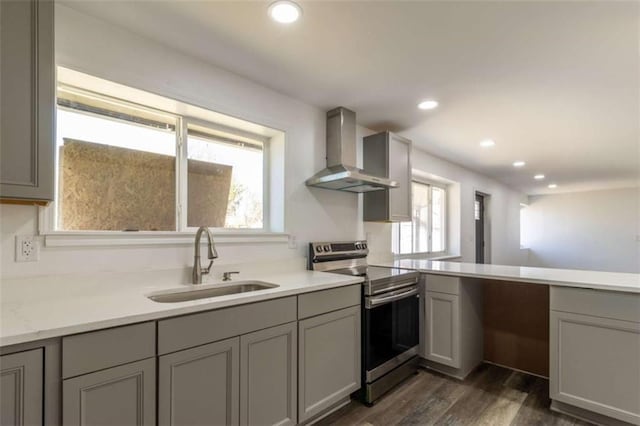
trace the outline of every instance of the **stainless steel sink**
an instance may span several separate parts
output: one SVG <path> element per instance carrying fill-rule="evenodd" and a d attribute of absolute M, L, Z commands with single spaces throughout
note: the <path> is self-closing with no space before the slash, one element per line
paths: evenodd
<path fill-rule="evenodd" d="M 148 295 L 147 297 L 155 302 L 164 303 L 175 303 L 235 294 L 252 292 L 280 287 L 279 285 L 260 281 L 240 281 L 232 284 L 217 284 L 206 286 L 199 285 L 196 287 L 193 286 L 188 289 L 181 289 L 170 291 L 164 291 Z"/>

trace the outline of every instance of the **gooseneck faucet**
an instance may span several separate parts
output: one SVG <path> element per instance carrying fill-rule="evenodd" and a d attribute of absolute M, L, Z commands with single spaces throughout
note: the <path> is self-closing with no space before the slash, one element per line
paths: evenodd
<path fill-rule="evenodd" d="M 194 262 L 192 274 L 192 284 L 202 284 L 202 275 L 209 273 L 214 260 L 218 257 L 212 233 L 211 232 L 208 227 L 201 226 L 196 232 L 195 243 Z M 209 265 L 205 268 L 201 267 L 200 255 L 200 242 L 203 232 L 206 232 L 208 243 L 208 252 L 207 256 L 209 260 Z"/>

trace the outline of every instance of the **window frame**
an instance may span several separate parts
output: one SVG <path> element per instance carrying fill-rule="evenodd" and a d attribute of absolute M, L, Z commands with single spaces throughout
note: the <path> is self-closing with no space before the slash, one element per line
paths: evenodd
<path fill-rule="evenodd" d="M 281 232 L 272 232 L 270 194 L 271 183 L 270 144 L 272 138 L 188 115 L 183 115 L 116 97 L 107 95 L 64 83 L 58 82 L 57 88 L 92 97 L 104 102 L 175 118 L 176 216 L 175 229 L 170 231 L 127 231 L 95 230 L 91 231 L 79 230 L 64 230 L 56 229 L 56 219 L 58 203 L 58 161 L 56 157 L 56 173 L 55 177 L 56 199 L 47 206 L 39 207 L 38 231 L 40 235 L 45 237 L 45 245 L 59 247 L 97 245 L 131 245 L 193 243 L 192 236 L 197 228 L 187 226 L 187 199 L 188 195 L 187 170 L 188 125 L 190 123 L 235 135 L 239 138 L 251 138 L 263 146 L 262 195 L 263 209 L 262 228 L 232 228 L 210 227 L 214 233 L 223 237 L 215 242 L 288 242 L 288 234 Z M 61 106 L 56 103 L 56 110 L 60 108 L 71 109 L 65 106 Z"/>
<path fill-rule="evenodd" d="M 392 235 L 391 247 L 392 253 L 396 258 L 411 257 L 418 255 L 425 255 L 431 257 L 435 257 L 445 255 L 448 253 L 449 234 L 448 229 L 448 214 L 449 210 L 448 201 L 448 186 L 445 184 L 413 176 L 411 180 L 411 186 L 415 183 L 428 186 L 428 196 L 427 245 L 427 251 L 414 251 L 415 245 L 414 237 L 415 233 L 414 227 L 415 225 L 415 219 L 413 201 L 413 194 L 411 198 L 411 212 L 412 217 L 411 224 L 412 231 L 411 252 L 407 253 L 397 253 L 393 251 L 395 246 L 399 248 L 401 244 L 400 237 L 401 233 L 399 232 L 400 222 L 393 223 L 392 226 L 399 228 L 395 232 L 396 238 Z M 442 189 L 444 193 L 443 197 L 444 211 L 442 224 L 443 230 L 443 250 L 437 251 L 432 251 L 433 243 L 432 223 L 433 217 L 433 199 L 432 188 L 434 187 Z"/>

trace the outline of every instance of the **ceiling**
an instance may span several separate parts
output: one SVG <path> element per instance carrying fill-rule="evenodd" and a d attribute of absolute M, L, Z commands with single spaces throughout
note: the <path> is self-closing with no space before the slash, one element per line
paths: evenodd
<path fill-rule="evenodd" d="M 532 194 L 638 185 L 640 173 L 640 7 L 638 2 L 499 2 L 299 1 L 305 13 L 299 21 L 286 27 L 267 18 L 268 2 L 238 1 L 64 1 L 70 7 L 112 22 L 326 110 L 339 105 L 355 110 L 361 125 L 376 130 L 391 129 L 413 140 L 414 144 L 432 154 L 493 177 L 517 189 Z M 429 98 L 439 100 L 440 107 L 432 111 L 417 110 L 418 101 Z M 488 150 L 479 147 L 480 139 L 492 138 L 497 144 Z M 510 165 L 517 160 L 526 160 L 526 166 L 517 170 Z M 535 173 L 543 173 L 548 177 L 542 182 L 532 180 Z M 559 185 L 554 191 L 546 187 L 552 181 Z"/>

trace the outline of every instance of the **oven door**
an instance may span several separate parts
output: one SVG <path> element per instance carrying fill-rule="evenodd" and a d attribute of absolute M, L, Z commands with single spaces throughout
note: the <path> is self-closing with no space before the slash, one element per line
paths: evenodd
<path fill-rule="evenodd" d="M 417 285 L 399 290 L 365 298 L 364 321 L 364 356 L 365 380 L 370 383 L 417 354 L 419 339 L 419 298 Z"/>

